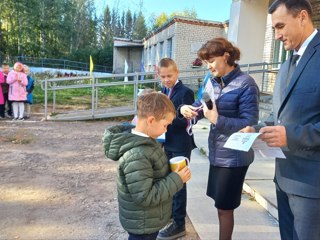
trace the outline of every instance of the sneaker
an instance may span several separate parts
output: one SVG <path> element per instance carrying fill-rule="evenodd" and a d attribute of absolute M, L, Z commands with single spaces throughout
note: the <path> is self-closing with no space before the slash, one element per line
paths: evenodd
<path fill-rule="evenodd" d="M 4 120 L 6 118 L 4 116 L 0 116 L 0 120 Z"/>
<path fill-rule="evenodd" d="M 12 121 L 17 121 L 19 119 L 17 118 L 13 118 Z"/>
<path fill-rule="evenodd" d="M 166 225 L 163 229 L 161 229 L 157 237 L 157 240 L 168 240 L 175 239 L 182 236 L 186 235 L 185 226 L 186 225 L 180 226 L 178 226 L 175 221 L 173 221 Z"/>
<path fill-rule="evenodd" d="M 26 119 L 22 118 L 17 119 L 20 121 L 24 121 Z"/>

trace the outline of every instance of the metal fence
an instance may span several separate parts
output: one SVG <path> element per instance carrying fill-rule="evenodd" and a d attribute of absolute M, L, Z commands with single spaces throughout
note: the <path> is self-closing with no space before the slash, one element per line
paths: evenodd
<path fill-rule="evenodd" d="M 12 58 L 14 59 L 12 60 L 21 62 L 24 64 L 35 67 L 56 68 L 65 69 L 76 70 L 85 71 L 89 71 L 90 65 L 89 63 L 86 63 L 68 60 L 60 59 L 41 58 L 31 57 L 21 56 L 17 56 Z M 104 72 L 111 73 L 112 71 L 112 67 L 105 66 L 101 65 L 94 65 L 94 67 L 93 71 L 98 72 Z"/>
<path fill-rule="evenodd" d="M 83 120 L 104 118 L 111 117 L 132 115 L 136 113 L 137 107 L 136 103 L 137 101 L 139 87 L 144 89 L 143 85 L 151 83 L 155 85 L 159 84 L 159 80 L 156 72 L 135 72 L 137 73 L 121 74 L 112 74 L 107 77 L 111 81 L 105 82 L 106 77 L 101 76 L 97 77 L 95 76 L 59 78 L 46 79 L 41 81 L 41 86 L 45 93 L 45 118 L 47 121 L 49 117 L 48 110 L 48 92 L 53 91 L 52 102 L 52 113 L 56 113 L 56 92 L 61 90 L 86 88 L 91 90 L 91 111 L 73 111 L 73 114 L 59 114 L 54 117 L 55 120 Z M 115 86 L 126 86 L 128 85 L 133 85 L 133 100 L 131 105 L 129 104 L 127 109 L 119 108 L 110 108 L 109 111 L 102 111 L 99 108 L 99 89 Z M 270 63 L 258 63 L 254 64 L 249 64 L 241 65 L 241 70 L 251 75 L 259 85 L 260 91 L 269 94 L 273 93 L 272 92 L 274 81 L 274 77 L 278 70 L 278 64 Z M 204 68 L 195 69 L 181 70 L 179 79 L 180 79 L 187 85 L 191 86 L 195 92 L 197 91 L 203 78 L 208 70 Z M 128 81 L 123 80 L 128 79 Z"/>

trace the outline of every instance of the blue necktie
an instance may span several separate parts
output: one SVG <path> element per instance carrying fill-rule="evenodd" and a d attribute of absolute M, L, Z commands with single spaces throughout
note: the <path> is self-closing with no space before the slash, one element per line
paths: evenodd
<path fill-rule="evenodd" d="M 170 88 L 166 88 L 166 95 L 169 96 L 171 91 L 171 89 Z"/>

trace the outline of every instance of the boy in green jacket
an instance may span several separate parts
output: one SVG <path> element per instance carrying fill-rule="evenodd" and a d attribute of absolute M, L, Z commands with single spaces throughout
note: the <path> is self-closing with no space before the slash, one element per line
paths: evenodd
<path fill-rule="evenodd" d="M 171 216 L 172 210 L 172 198 L 183 186 L 191 177 L 190 169 L 186 167 L 178 171 L 169 173 L 169 167 L 167 158 L 161 146 L 155 139 L 162 134 L 167 131 L 167 126 L 171 124 L 176 115 L 174 106 L 166 95 L 154 92 L 139 97 L 138 102 L 138 119 L 136 127 L 125 125 L 116 126 L 106 129 L 103 139 L 103 143 L 106 157 L 119 162 L 118 170 L 117 183 L 120 221 L 125 230 L 129 233 L 129 240 L 149 240 L 156 239 L 159 230 L 167 224 Z"/>

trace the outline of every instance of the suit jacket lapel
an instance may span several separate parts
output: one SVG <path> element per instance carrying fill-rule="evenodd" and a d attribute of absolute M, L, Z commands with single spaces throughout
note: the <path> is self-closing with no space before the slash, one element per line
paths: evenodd
<path fill-rule="evenodd" d="M 309 44 L 303 55 L 302 55 L 300 60 L 292 76 L 292 78 L 285 92 L 284 91 L 284 96 L 280 106 L 279 108 L 278 115 L 279 116 L 285 105 L 287 101 L 290 96 L 293 89 L 296 83 L 299 79 L 299 77 L 309 61 L 316 51 L 315 46 L 319 44 L 320 44 L 320 33 L 318 32 Z M 282 79 L 282 84 L 284 84 L 285 79 Z M 288 69 L 289 65 L 289 63 L 287 67 Z"/>
<path fill-rule="evenodd" d="M 179 82 L 175 85 L 171 91 L 172 91 L 172 94 L 170 95 L 170 99 L 174 99 L 173 98 L 177 93 L 178 89 L 182 84 L 182 83 L 179 79 Z"/>

